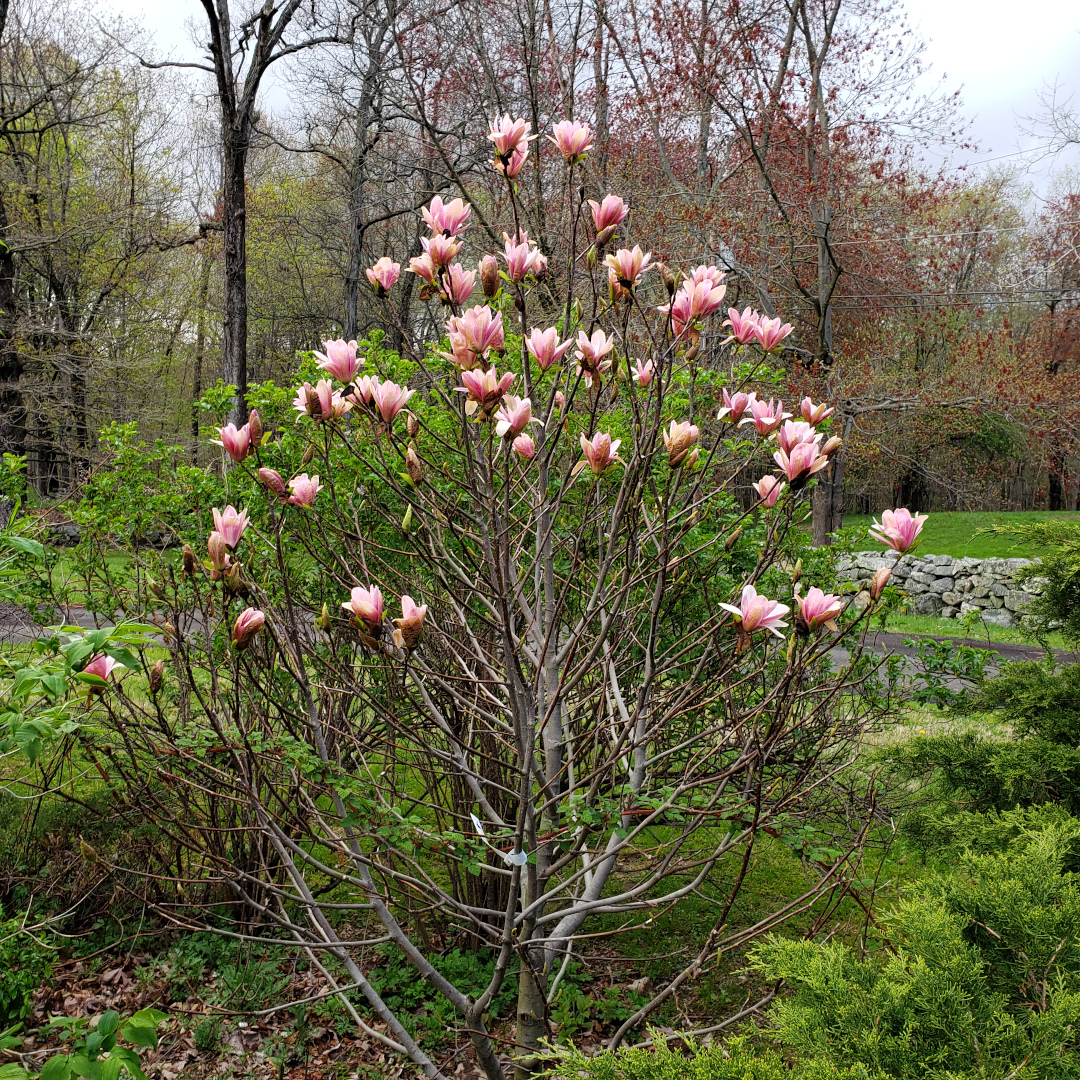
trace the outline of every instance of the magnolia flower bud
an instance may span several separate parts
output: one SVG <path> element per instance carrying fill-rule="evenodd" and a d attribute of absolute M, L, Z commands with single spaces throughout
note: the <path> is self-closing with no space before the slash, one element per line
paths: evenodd
<path fill-rule="evenodd" d="M 493 298 L 499 290 L 500 285 L 498 261 L 495 256 L 489 254 L 482 258 L 480 264 L 480 273 L 483 292 L 488 299 Z"/>
<path fill-rule="evenodd" d="M 242 573 L 242 568 L 240 563 L 233 563 L 227 570 L 224 575 L 225 582 L 226 586 L 231 593 L 245 597 L 248 595 L 248 588 Z"/>
<path fill-rule="evenodd" d="M 315 621 L 319 628 L 325 632 L 330 630 L 332 622 L 327 603 L 324 601 L 320 615 L 316 617 Z"/>
<path fill-rule="evenodd" d="M 301 459 L 302 464 L 306 466 L 312 461 L 315 453 L 315 448 L 314 444 L 309 445 Z"/>
<path fill-rule="evenodd" d="M 608 226 L 597 235 L 595 245 L 597 249 L 602 248 L 616 233 L 618 226 L 614 224 Z"/>
<path fill-rule="evenodd" d="M 419 422 L 416 416 L 412 413 L 408 411 L 406 418 L 406 429 L 409 437 L 415 439 L 419 432 L 420 428 Z"/>
<path fill-rule="evenodd" d="M 228 568 L 230 560 L 229 551 L 224 536 L 216 531 L 210 534 L 207 546 L 211 565 L 215 571 L 223 571 Z"/>
<path fill-rule="evenodd" d="M 156 695 L 159 691 L 163 683 L 164 663 L 164 659 L 158 659 L 151 669 L 149 676 L 149 690 L 152 695 Z"/>
<path fill-rule="evenodd" d="M 873 601 L 877 601 L 880 597 L 890 578 L 892 572 L 891 568 L 883 567 L 877 570 L 870 582 L 869 589 L 870 596 Z"/>
<path fill-rule="evenodd" d="M 148 577 L 147 582 L 148 587 L 155 596 L 160 599 L 163 595 L 164 591 L 162 585 L 152 578 Z"/>
<path fill-rule="evenodd" d="M 675 275 L 665 263 L 659 262 L 657 267 L 669 295 L 669 297 L 674 295 L 677 285 L 677 280 Z"/>
<path fill-rule="evenodd" d="M 411 442 L 407 448 L 406 459 L 406 468 L 409 476 L 413 483 L 418 486 L 422 483 L 423 476 L 422 471 L 421 464 L 414 446 Z"/>
<path fill-rule="evenodd" d="M 822 456 L 829 456 L 841 447 L 843 442 L 842 438 L 838 436 L 833 436 L 825 443 L 821 450 Z"/>
<path fill-rule="evenodd" d="M 284 480 L 278 472 L 265 466 L 258 469 L 258 476 L 261 483 L 271 492 L 281 498 L 284 498 L 286 494 L 286 486 Z"/>
<path fill-rule="evenodd" d="M 249 414 L 248 423 L 250 431 L 250 437 L 251 445 L 256 448 L 261 445 L 263 433 L 263 429 L 259 415 L 256 409 L 252 409 Z"/>
<path fill-rule="evenodd" d="M 193 550 L 186 542 L 183 546 L 182 566 L 184 574 L 189 577 L 194 575 L 196 562 Z"/>
<path fill-rule="evenodd" d="M 725 551 L 730 551 L 732 547 L 736 544 L 743 531 L 743 526 L 741 525 L 725 540 Z"/>
<path fill-rule="evenodd" d="M 797 584 L 801 579 L 803 570 L 803 564 L 801 558 L 797 560 L 797 561 L 793 570 L 792 577 L 792 581 L 793 585 Z"/>
<path fill-rule="evenodd" d="M 407 535 L 410 533 L 412 525 L 412 507 L 410 504 L 407 508 L 402 520 L 401 525 L 402 531 Z"/>
<path fill-rule="evenodd" d="M 245 650 L 255 636 L 263 627 L 265 620 L 263 612 L 248 607 L 236 619 L 232 633 L 232 640 L 239 652 Z"/>

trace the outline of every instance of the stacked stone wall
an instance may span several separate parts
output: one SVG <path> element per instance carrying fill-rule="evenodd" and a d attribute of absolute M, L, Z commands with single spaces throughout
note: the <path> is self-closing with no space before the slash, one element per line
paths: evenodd
<path fill-rule="evenodd" d="M 1042 591 L 1046 580 L 1038 577 L 1017 580 L 1016 572 L 1031 565 L 1031 560 L 1020 558 L 956 558 L 945 555 L 905 555 L 897 565 L 895 554 L 877 551 L 838 556 L 836 566 L 838 579 L 855 584 L 869 580 L 878 568 L 895 566 L 891 582 L 906 592 L 911 613 L 958 619 L 974 611 L 979 611 L 984 621 L 1000 626 L 1013 626 L 1020 622 L 1033 597 Z"/>

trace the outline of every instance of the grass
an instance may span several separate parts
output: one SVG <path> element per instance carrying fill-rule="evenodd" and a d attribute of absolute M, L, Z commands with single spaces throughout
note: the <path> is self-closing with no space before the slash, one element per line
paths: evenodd
<path fill-rule="evenodd" d="M 886 622 L 886 631 L 920 636 L 936 636 L 978 639 L 983 641 L 1038 646 L 1039 644 L 1030 631 L 1023 627 L 1008 628 L 979 622 L 970 627 L 959 619 L 943 619 L 932 616 L 925 616 L 890 613 Z M 1048 635 L 1048 643 L 1054 649 L 1069 649 L 1059 633 L 1053 632 Z M 873 628 L 877 629 L 876 619 Z"/>
<path fill-rule="evenodd" d="M 1045 521 L 1068 521 L 1080 524 L 1080 513 L 1039 511 L 1017 512 L 932 512 L 923 529 L 918 549 L 919 553 L 981 558 L 996 557 L 1016 557 L 1033 558 L 1045 552 L 1030 543 L 996 535 L 975 536 L 977 532 L 992 525 L 1021 524 Z M 843 529 L 870 526 L 875 519 L 875 515 L 844 515 Z M 867 550 L 877 546 L 871 538 L 866 545 Z"/>

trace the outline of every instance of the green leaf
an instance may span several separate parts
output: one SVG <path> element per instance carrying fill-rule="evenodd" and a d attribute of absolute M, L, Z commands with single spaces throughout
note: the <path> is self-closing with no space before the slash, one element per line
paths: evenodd
<path fill-rule="evenodd" d="M 127 1023 L 137 1026 L 155 1028 L 168 1018 L 168 1014 L 164 1012 L 151 1008 L 146 1008 L 135 1013 L 128 1019 Z"/>
<path fill-rule="evenodd" d="M 119 1028 L 121 1020 L 119 1013 L 114 1010 L 107 1010 L 100 1018 L 95 1029 L 96 1033 L 103 1038 L 113 1034 Z"/>
<path fill-rule="evenodd" d="M 8 535 L 2 538 L 8 546 L 39 558 L 44 558 L 45 552 L 44 546 L 39 542 L 25 537 Z"/>
<path fill-rule="evenodd" d="M 141 1068 L 141 1061 L 136 1053 L 127 1048 L 121 1047 L 117 1047 L 112 1053 L 110 1060 L 114 1059 L 120 1062 L 136 1080 L 147 1080 Z"/>
<path fill-rule="evenodd" d="M 131 1023 L 130 1022 L 121 1030 L 121 1037 L 126 1041 L 154 1049 L 157 1045 L 157 1034 L 154 1027 Z"/>
<path fill-rule="evenodd" d="M 101 1062 L 100 1076 L 100 1080 L 117 1080 L 120 1074 L 123 1064 L 121 1060 L 114 1056 L 111 1057 Z"/>
<path fill-rule="evenodd" d="M 79 681 L 94 687 L 104 688 L 108 686 L 108 682 L 100 676 L 93 673 L 83 672 L 77 672 L 74 677 Z"/>
<path fill-rule="evenodd" d="M 40 1074 L 39 1080 L 66 1080 L 71 1074 L 70 1057 L 65 1054 L 58 1054 L 47 1061 Z"/>
<path fill-rule="evenodd" d="M 77 1053 L 72 1055 L 69 1060 L 71 1070 L 78 1076 L 85 1077 L 89 1080 L 96 1080 L 94 1064 L 84 1053 Z"/>
<path fill-rule="evenodd" d="M 60 697 L 66 692 L 67 684 L 64 678 L 57 674 L 46 674 L 41 677 L 41 683 L 44 689 L 53 697 Z"/>
<path fill-rule="evenodd" d="M 33 1075 L 20 1066 L 13 1064 L 0 1066 L 0 1080 L 31 1080 Z"/>

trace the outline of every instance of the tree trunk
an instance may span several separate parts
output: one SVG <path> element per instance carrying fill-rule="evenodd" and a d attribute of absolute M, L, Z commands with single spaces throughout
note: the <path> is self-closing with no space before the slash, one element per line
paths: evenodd
<path fill-rule="evenodd" d="M 246 269 L 246 133 L 228 129 L 224 133 L 223 235 L 224 239 L 224 290 L 223 353 L 225 381 L 236 388 L 235 422 L 239 424 L 246 413 L 246 398 L 248 387 L 247 340 L 248 307 Z"/>
<path fill-rule="evenodd" d="M 200 272 L 197 302 L 197 321 L 193 376 L 191 429 L 192 441 L 192 463 L 198 465 L 199 430 L 199 401 L 201 397 L 203 385 L 203 366 L 205 351 L 208 297 L 211 265 L 212 261 L 208 249 L 209 241 L 205 238 L 202 243 Z"/>
<path fill-rule="evenodd" d="M 363 155 L 361 153 L 353 179 L 352 190 L 350 194 L 349 239 L 348 261 L 345 278 L 345 305 L 343 327 L 345 340 L 354 340 L 358 333 L 358 299 L 362 269 L 363 244 L 365 227 L 363 219 L 363 198 L 364 178 Z"/>
<path fill-rule="evenodd" d="M 844 480 L 846 468 L 846 446 L 853 424 L 853 417 L 849 416 L 845 420 L 843 434 L 845 446 L 832 455 L 831 464 L 819 477 L 812 501 L 812 528 L 813 546 L 818 547 L 831 545 L 831 534 L 842 527 L 844 499 Z"/>
<path fill-rule="evenodd" d="M 26 436 L 25 425 L 25 409 L 20 386 L 23 364 L 16 347 L 16 292 L 15 285 L 16 271 L 14 258 L 7 244 L 0 243 L 0 452 L 21 455 L 25 453 Z M 6 235 L 8 222 L 5 203 L 0 198 L 0 236 Z M 2 9 L 6 14 L 6 4 Z"/>
<path fill-rule="evenodd" d="M 1049 466 L 1048 504 L 1049 511 L 1062 511 L 1065 506 L 1064 491 L 1065 469 L 1065 455 L 1059 451 L 1052 454 Z"/>

